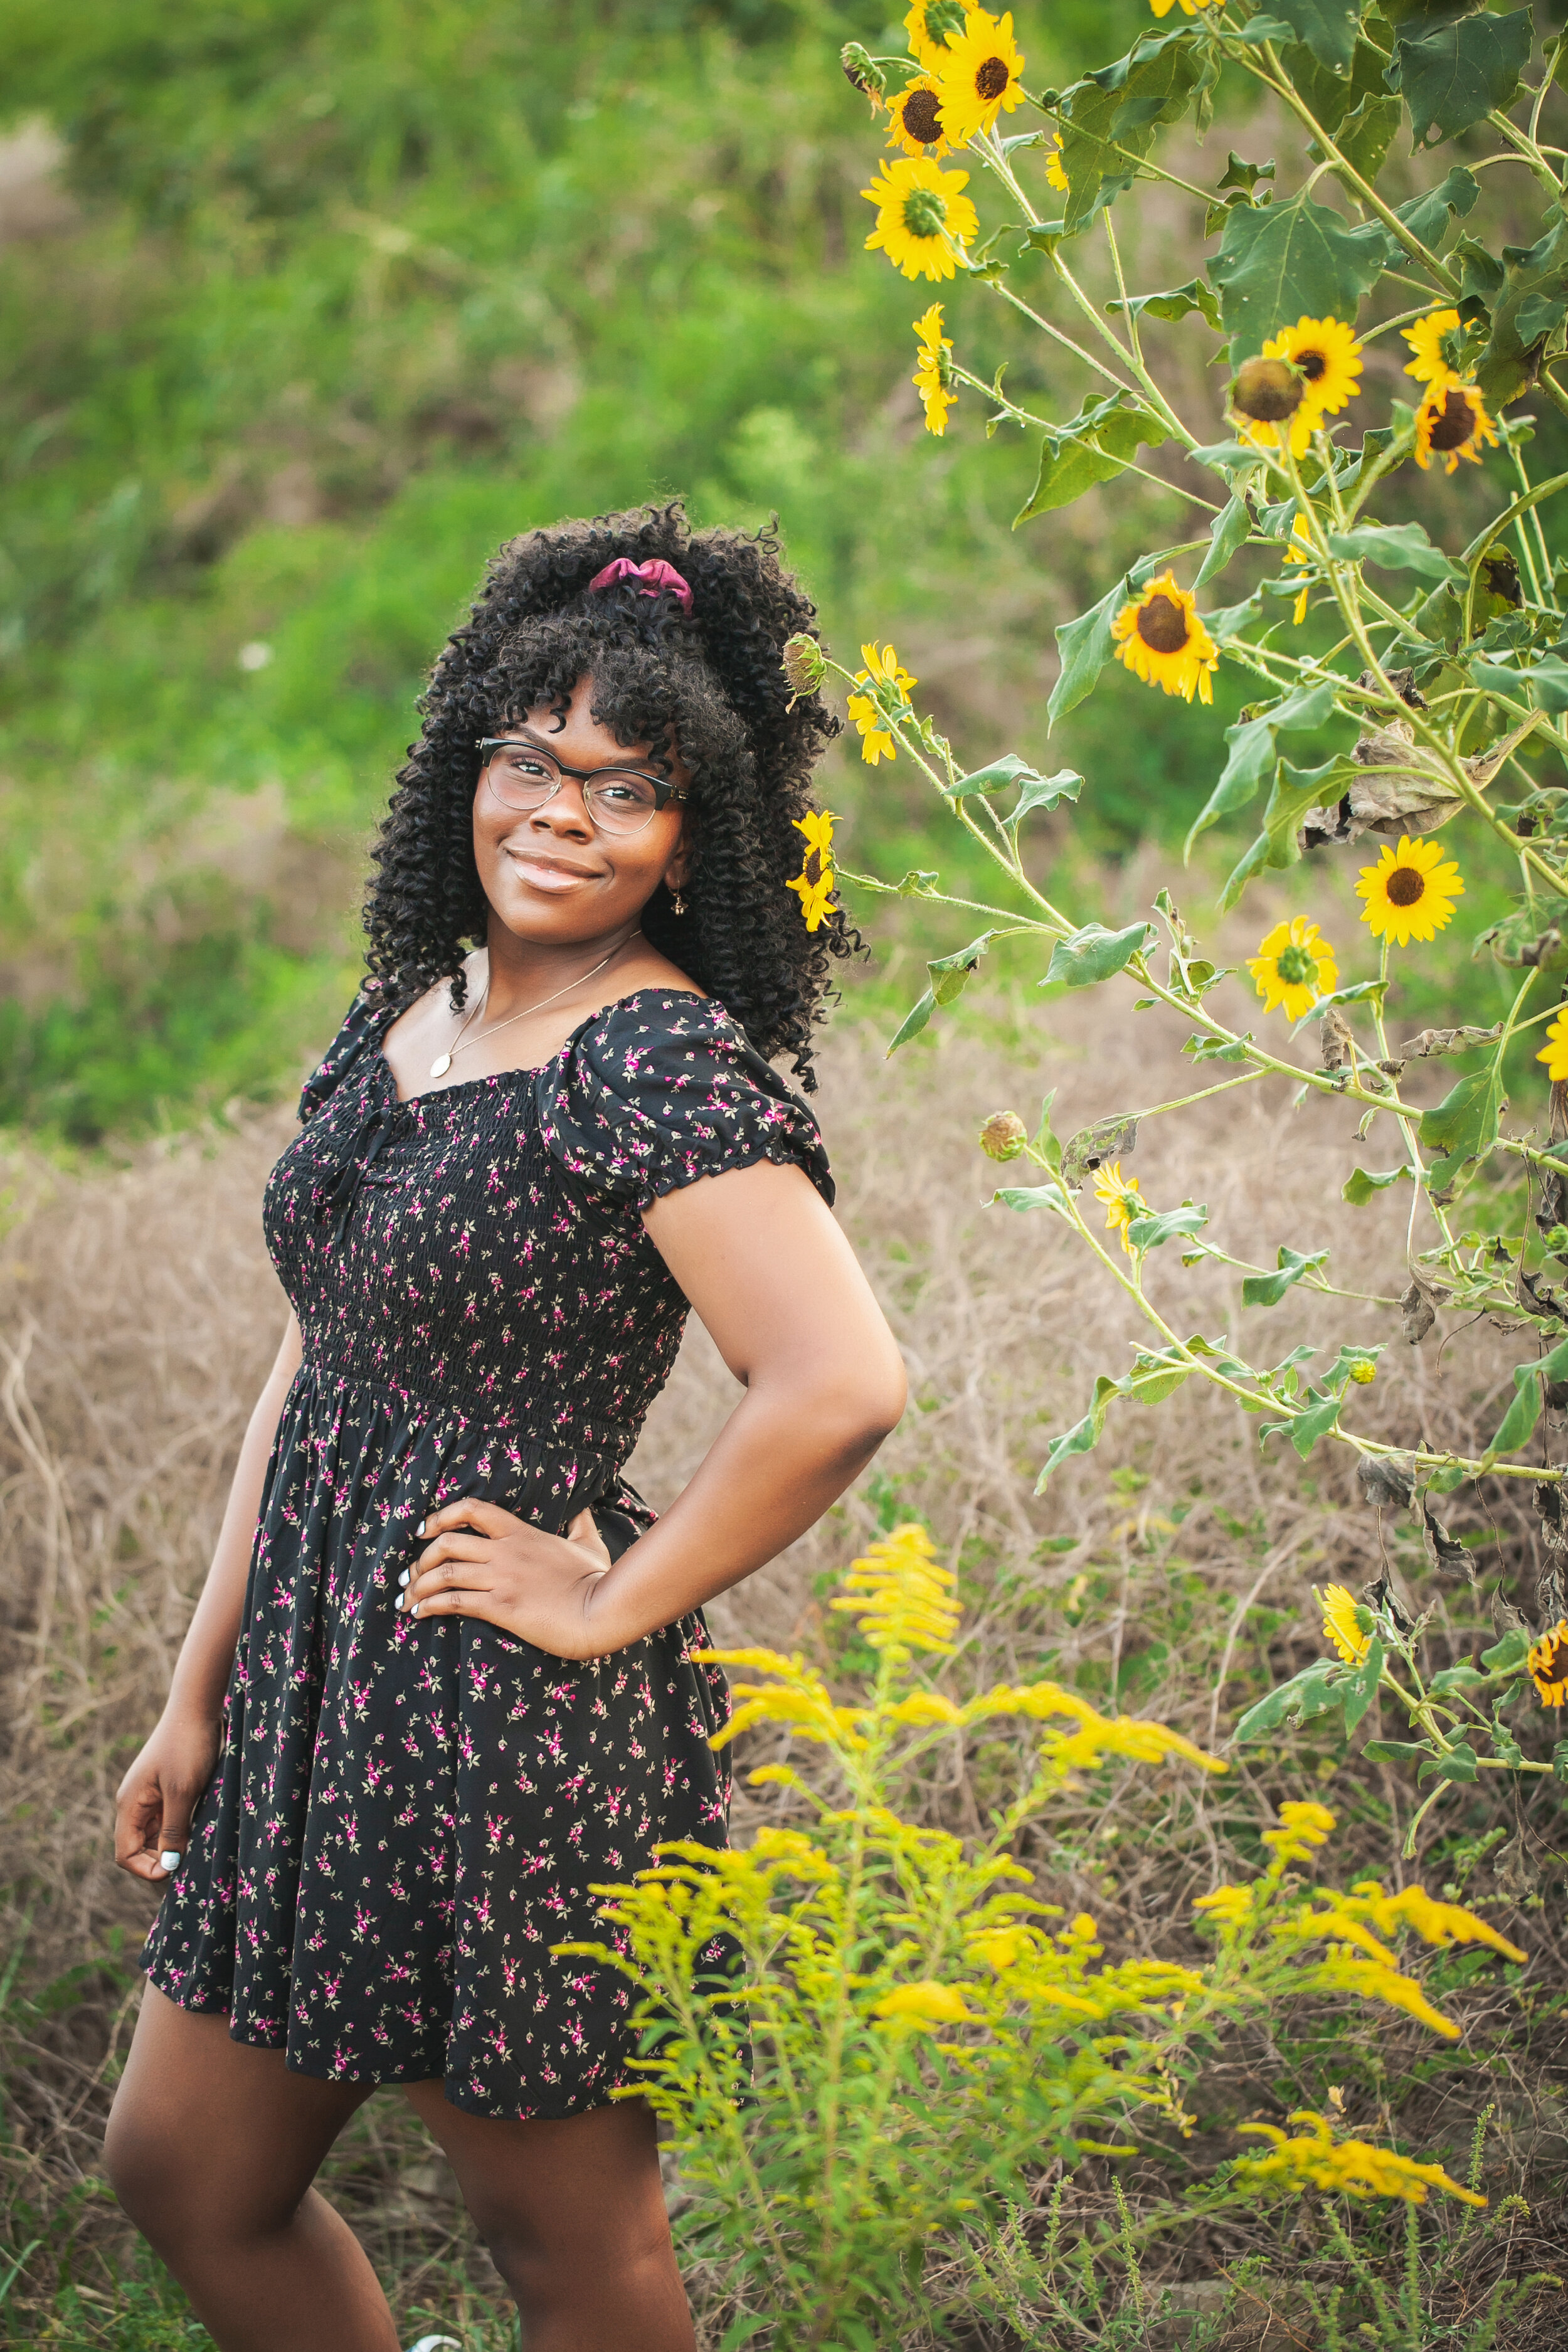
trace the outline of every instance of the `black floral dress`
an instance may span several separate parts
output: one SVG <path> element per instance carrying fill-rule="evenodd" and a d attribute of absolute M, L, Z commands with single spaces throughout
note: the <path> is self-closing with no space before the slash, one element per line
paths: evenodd
<path fill-rule="evenodd" d="M 677 1353 L 688 1305 L 641 1223 L 652 1200 L 708 1175 L 767 1160 L 801 1166 L 829 1202 L 833 1192 L 816 1122 L 711 998 L 646 989 L 589 1019 L 551 1063 L 400 1101 L 380 1042 L 397 1008 L 362 994 L 301 1098 L 302 1130 L 271 1172 L 263 1210 L 268 1244 L 303 1332 L 303 1361 L 280 1414 L 264 1490 L 218 1766 L 147 1943 L 151 1979 L 184 2008 L 227 2013 L 235 2039 L 283 2051 L 300 2074 L 362 2084 L 442 2078 L 452 2104 L 483 2116 L 557 2117 L 601 2105 L 628 2075 L 630 1987 L 617 1973 L 552 1949 L 603 1932 L 591 1887 L 646 1868 L 661 1839 L 727 1842 L 728 1761 L 708 1741 L 729 1710 L 722 1674 L 692 1661 L 707 1633 L 694 1614 L 600 1662 L 565 1663 L 483 1622 L 439 1616 L 411 1621 L 393 1605 L 424 1514 L 454 1496 L 485 1496 L 557 1533 L 587 1504 L 619 1511 L 639 1530 L 653 1516 L 619 1475 Z"/>

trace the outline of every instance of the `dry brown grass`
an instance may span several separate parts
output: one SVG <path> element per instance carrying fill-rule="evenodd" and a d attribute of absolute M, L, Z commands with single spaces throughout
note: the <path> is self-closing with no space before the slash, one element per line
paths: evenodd
<path fill-rule="evenodd" d="M 1098 1370 L 1123 1370 L 1137 1333 L 1131 1307 L 1048 1219 L 984 1205 L 998 1174 L 972 1144 L 981 1117 L 1056 1086 L 1061 1132 L 1153 1095 L 1181 1033 L 1097 994 L 1016 1018 L 1001 1002 L 888 1065 L 875 1038 L 844 1026 L 826 1054 L 821 1111 L 840 1182 L 840 1211 L 907 1351 L 913 1404 L 868 1479 L 805 1539 L 711 1612 L 716 1635 L 833 1649 L 816 1587 L 896 1510 L 921 1512 L 963 1571 L 973 1643 L 953 1674 L 1056 1672 L 1218 1743 L 1242 1704 L 1319 1648 L 1310 1584 L 1419 1570 L 1411 1538 L 1362 1505 L 1342 1447 L 1300 1466 L 1219 1397 L 1185 1391 L 1160 1409 L 1116 1408 L 1101 1450 L 1032 1494 L 1049 1434 L 1079 1417 Z M 18 1163 L 15 1223 L 0 1254 L 0 1544 L 6 1709 L 0 1806 L 12 1828 L 11 1943 L 21 1950 L 10 2027 L 12 2137 L 3 2153 L 17 2210 L 44 2218 L 93 2173 L 102 2112 L 135 2004 L 134 1950 L 150 1906 L 109 1859 L 110 1790 L 153 1718 L 216 1528 L 235 1448 L 285 1312 L 259 1241 L 258 1192 L 290 1121 L 280 1110 L 147 1151 L 118 1173 L 69 1177 Z M 1274 1801 L 1319 1785 L 1346 1822 L 1342 1862 L 1385 1875 L 1413 1800 L 1396 1773 L 1339 1759 L 1326 1741 L 1199 1789 L 1184 1777 L 1109 1773 L 1040 1827 L 1033 1858 L 1054 1891 L 1091 1908 L 1117 1944 L 1173 1943 L 1191 1896 L 1247 1860 Z M 1354 1146 L 1349 1109 L 1291 1107 L 1272 1087 L 1247 1089 L 1144 1130 L 1133 1164 L 1153 1202 L 1201 1198 L 1233 1253 L 1271 1265 L 1278 1243 L 1331 1247 L 1331 1276 L 1349 1287 L 1398 1291 L 1407 1201 L 1353 1213 L 1337 1200 L 1348 1167 L 1390 1160 L 1389 1145 Z M 1471 2116 L 1489 2101 L 1502 2110 L 1490 2162 L 1504 2189 L 1555 2148 L 1532 2042 L 1564 1979 L 1554 1911 L 1536 1897 L 1511 1927 L 1533 1956 L 1522 2001 L 1489 1977 L 1450 1999 L 1467 2023 L 1466 2054 L 1415 2088 L 1401 2074 L 1428 2052 L 1414 2030 L 1342 2053 L 1355 2118 L 1462 2158 Z M 390 2102 L 374 2102 L 337 2159 L 336 2191 L 403 2284 L 444 2259 L 458 2229 L 444 2170 Z M 1380 1434 L 1468 1444 L 1491 1428 L 1519 1343 L 1492 1331 L 1412 1352 L 1395 1339 L 1364 1407 Z M 1165 1250 L 1150 1286 L 1181 1330 L 1222 1333 L 1273 1361 L 1295 1343 L 1387 1338 L 1397 1318 L 1296 1290 L 1279 1309 L 1240 1311 L 1238 1274 L 1208 1261 L 1187 1271 Z M 677 1490 L 732 1401 L 731 1384 L 704 1335 L 693 1330 L 631 1472 L 656 1503 Z M 1428 1819 L 1425 1874 L 1495 1900 L 1489 1862 L 1462 1849 L 1513 1824 L 1512 1798 L 1463 1794 Z M 1205 2155 L 1223 2154 L 1225 2119 L 1304 2095 L 1316 2058 L 1270 2049 L 1214 2077 Z M 1489 1494 L 1448 1514 L 1497 1536 L 1483 1559 L 1528 1603 L 1539 1560 L 1521 1497 Z M 1435 1639 L 1466 1654 L 1491 1622 L 1467 1589 L 1438 1595 Z M 956 1754 L 929 1811 L 958 1826 L 977 1817 L 970 1759 Z M 1245 2251 L 1245 2233 L 1214 2231 L 1190 2259 L 1212 2263 Z M 1547 1832 L 1557 1809 L 1550 1782 L 1531 1812 Z"/>

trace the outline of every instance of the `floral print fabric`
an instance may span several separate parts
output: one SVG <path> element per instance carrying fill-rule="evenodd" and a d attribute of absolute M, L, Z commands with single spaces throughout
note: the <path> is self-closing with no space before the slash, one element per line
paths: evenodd
<path fill-rule="evenodd" d="M 601 2104 L 628 2075 L 630 1986 L 618 1974 L 551 1948 L 603 1934 L 592 1886 L 646 1868 L 662 1839 L 726 1843 L 729 1766 L 708 1742 L 729 1711 L 722 1674 L 692 1659 L 708 1636 L 694 1614 L 600 1662 L 563 1662 L 490 1625 L 454 1617 L 408 1621 L 393 1605 L 425 1512 L 455 1496 L 482 1496 L 558 1533 L 585 1504 L 608 1504 L 645 1528 L 653 1517 L 619 1474 L 677 1353 L 688 1305 L 641 1223 L 648 1202 L 705 1176 L 765 1160 L 802 1167 L 829 1202 L 833 1192 L 816 1122 L 710 998 L 646 989 L 586 1021 L 550 1064 L 400 1100 L 380 1042 L 397 1008 L 363 992 L 301 1098 L 302 1130 L 272 1171 L 263 1204 L 267 1241 L 303 1333 L 303 1360 L 279 1417 L 262 1500 L 218 1765 L 147 1944 L 152 1981 L 184 2008 L 226 2013 L 237 2040 L 284 2050 L 291 2069 L 347 2083 L 440 2079 L 459 2108 L 500 2117 L 562 2116 Z"/>

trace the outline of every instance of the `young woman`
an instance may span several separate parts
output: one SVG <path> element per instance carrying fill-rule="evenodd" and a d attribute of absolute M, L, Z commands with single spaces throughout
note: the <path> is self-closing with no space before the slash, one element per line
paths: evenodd
<path fill-rule="evenodd" d="M 553 1948 L 596 1932 L 594 1886 L 646 1867 L 661 1839 L 726 1842 L 728 1772 L 708 1740 L 728 1706 L 722 1676 L 697 1664 L 703 1603 L 778 1554 L 843 1491 L 902 1412 L 900 1354 L 829 1208 L 833 1190 L 815 1119 L 769 1064 L 783 1054 L 809 1089 L 812 1028 L 830 965 L 855 944 L 838 918 L 809 935 L 789 892 L 812 766 L 832 728 L 815 697 L 791 701 L 780 649 L 814 614 L 769 540 L 689 530 L 674 507 L 533 532 L 506 548 L 438 664 L 380 837 L 367 907 L 369 978 L 301 1100 L 302 1129 L 268 1180 L 265 1230 L 293 1313 L 244 1443 L 220 1538 L 162 1717 L 120 1790 L 117 1858 L 165 1893 L 147 1948 L 149 1984 L 108 2132 L 107 2165 L 121 2202 L 178 2277 L 223 2352 L 396 2352 L 390 2310 L 354 2236 L 310 2183 L 340 2130 L 376 2086 L 398 2084 L 448 2156 L 476 2223 L 521 2308 L 529 2352 L 676 2352 L 694 2340 L 668 2239 L 650 2112 L 612 2093 L 635 2078 L 626 1981 Z M 689 1486 L 658 1520 L 620 1476 L 694 1307 L 745 1392 Z"/>

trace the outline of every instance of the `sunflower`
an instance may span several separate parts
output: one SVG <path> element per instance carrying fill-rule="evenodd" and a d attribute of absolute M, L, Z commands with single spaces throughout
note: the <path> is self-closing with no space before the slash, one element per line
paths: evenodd
<path fill-rule="evenodd" d="M 1095 1177 L 1094 1194 L 1106 1207 L 1106 1223 L 1108 1231 L 1119 1233 L 1125 1254 L 1133 1256 L 1138 1253 L 1128 1239 L 1127 1229 L 1132 1216 L 1145 1213 L 1147 1206 L 1142 1196 L 1138 1179 L 1122 1181 L 1119 1160 L 1108 1168 L 1102 1167 Z"/>
<path fill-rule="evenodd" d="M 1466 887 L 1456 863 L 1445 862 L 1442 848 L 1435 843 L 1402 835 L 1396 848 L 1385 844 L 1377 865 L 1362 868 L 1355 892 L 1367 902 L 1362 917 L 1377 938 L 1386 937 L 1394 944 L 1405 947 L 1413 939 L 1428 943 L 1451 919 L 1456 900 Z"/>
<path fill-rule="evenodd" d="M 919 682 L 899 664 L 894 648 L 890 643 L 879 649 L 874 641 L 861 645 L 861 652 L 864 669 L 857 675 L 857 683 L 865 683 L 868 678 L 895 691 L 900 699 L 907 698 L 908 689 Z"/>
<path fill-rule="evenodd" d="M 900 159 L 880 164 L 880 177 L 860 193 L 879 207 L 876 227 L 865 241 L 868 249 L 881 248 L 908 278 L 922 275 L 933 281 L 955 276 L 957 264 L 953 248 L 974 236 L 979 224 L 973 201 L 960 193 L 967 184 L 968 173 L 941 172 L 934 162 L 923 157 Z"/>
<path fill-rule="evenodd" d="M 1066 194 L 1069 192 L 1069 184 L 1062 159 L 1062 134 L 1058 130 L 1054 136 L 1054 144 L 1047 151 L 1046 177 L 1048 185 L 1058 193 Z"/>
<path fill-rule="evenodd" d="M 1304 377 L 1281 358 L 1262 356 L 1244 362 L 1230 387 L 1230 404 L 1241 439 L 1267 450 L 1281 446 L 1281 427 L 1290 419 L 1289 440 L 1292 452 L 1299 457 L 1306 453 L 1315 417 Z"/>
<path fill-rule="evenodd" d="M 1179 0 L 1184 14 L 1192 16 L 1213 4 L 1215 0 Z M 1159 18 L 1163 18 L 1170 11 L 1175 0 L 1149 0 L 1152 12 Z"/>
<path fill-rule="evenodd" d="M 1189 593 L 1180 587 L 1170 569 L 1145 587 L 1141 596 L 1122 607 L 1111 626 L 1118 642 L 1118 657 L 1142 681 L 1160 685 L 1167 694 L 1179 694 L 1190 703 L 1196 688 L 1202 703 L 1212 704 L 1212 675 L 1218 663 L 1218 654 Z"/>
<path fill-rule="evenodd" d="M 1527 1667 L 1544 1707 L 1560 1708 L 1568 1701 L 1568 1620 L 1559 1620 L 1530 1650 L 1527 1656 Z"/>
<path fill-rule="evenodd" d="M 896 759 L 896 742 L 888 722 L 889 716 L 908 710 L 908 688 L 919 682 L 899 664 L 893 646 L 879 649 L 874 641 L 861 646 L 864 667 L 857 675 L 855 684 L 873 689 L 868 693 L 850 694 L 846 707 L 860 735 L 863 761 L 875 767 L 882 757 Z"/>
<path fill-rule="evenodd" d="M 1458 310 L 1451 308 L 1434 311 L 1401 331 L 1414 356 L 1404 371 L 1420 382 L 1447 385 L 1459 383 L 1463 380 L 1447 357 L 1448 338 L 1458 335 L 1461 324 Z"/>
<path fill-rule="evenodd" d="M 824 867 L 815 880 L 809 879 L 806 872 L 790 879 L 785 886 L 800 897 L 805 927 L 808 932 L 815 932 L 831 911 L 831 895 L 836 882 L 831 867 Z"/>
<path fill-rule="evenodd" d="M 923 75 L 889 102 L 890 120 L 888 145 L 900 147 L 907 156 L 921 156 L 931 147 L 939 158 L 949 152 L 936 85 L 929 75 Z"/>
<path fill-rule="evenodd" d="M 944 433 L 947 412 L 956 402 L 957 394 L 946 388 L 952 380 L 951 357 L 952 344 L 941 332 L 943 320 L 942 305 L 935 303 L 913 325 L 920 341 L 916 368 L 911 380 L 922 401 L 927 431 L 940 437 Z"/>
<path fill-rule="evenodd" d="M 1323 1634 L 1335 1648 L 1343 1663 L 1353 1665 L 1364 1659 L 1370 1648 L 1371 1634 L 1363 1629 L 1358 1620 L 1358 1605 L 1347 1588 L 1331 1583 L 1321 1595 L 1313 1591 L 1323 1613 Z"/>
<path fill-rule="evenodd" d="M 805 839 L 808 853 L 814 853 L 825 863 L 830 863 L 834 826 L 837 820 L 833 812 L 826 810 L 810 811 L 805 818 L 792 821 L 795 828 L 801 831 Z"/>
<path fill-rule="evenodd" d="M 835 881 L 831 860 L 835 815 L 830 810 L 809 811 L 804 819 L 791 821 L 805 837 L 805 848 L 801 874 L 787 882 L 786 887 L 799 895 L 807 930 L 815 933 L 830 909 L 829 902 Z"/>
<path fill-rule="evenodd" d="M 892 761 L 897 755 L 896 743 L 875 700 L 870 696 L 852 694 L 847 698 L 847 710 L 860 734 L 862 760 L 868 764 L 876 766 L 883 756 Z"/>
<path fill-rule="evenodd" d="M 1300 916 L 1274 927 L 1260 942 L 1256 956 L 1246 960 L 1268 1013 L 1281 1005 L 1290 1022 L 1301 1020 L 1321 994 L 1332 991 L 1338 977 L 1334 951 L 1321 936 L 1315 924 Z"/>
<path fill-rule="evenodd" d="M 916 0 L 903 19 L 909 37 L 909 48 L 921 65 L 929 70 L 943 63 L 952 43 L 963 34 L 968 17 L 979 5 L 979 0 Z"/>
<path fill-rule="evenodd" d="M 1350 328 L 1331 317 L 1317 320 L 1302 316 L 1294 327 L 1284 328 L 1264 343 L 1259 361 L 1245 363 L 1232 387 L 1232 404 L 1243 415 L 1242 437 L 1263 448 L 1280 446 L 1283 420 L 1290 418 L 1289 439 L 1292 453 L 1300 458 L 1326 415 L 1337 413 L 1360 391 L 1361 347 Z M 1292 402 L 1272 374 L 1270 363 L 1288 365 L 1302 388 L 1299 400 Z M 1249 392 L 1249 377 L 1256 376 L 1256 390 Z"/>
<path fill-rule="evenodd" d="M 1546 1065 L 1549 1079 L 1554 1085 L 1568 1081 L 1568 1006 L 1554 1014 L 1546 1030 L 1547 1044 L 1534 1058 Z"/>
<path fill-rule="evenodd" d="M 1416 415 L 1415 456 L 1419 467 L 1428 468 L 1434 453 L 1446 460 L 1446 473 L 1453 475 L 1461 457 L 1479 464 L 1483 440 L 1497 447 L 1499 439 L 1477 386 L 1452 380 L 1432 383 Z"/>
<path fill-rule="evenodd" d="M 1310 530 L 1303 514 L 1298 513 L 1293 521 L 1291 536 L 1284 559 L 1287 563 L 1308 565 L 1317 562 L 1317 552 L 1312 543 Z M 1293 624 L 1299 625 L 1306 616 L 1311 585 L 1310 582 L 1303 585 L 1293 608 Z"/>
<path fill-rule="evenodd" d="M 1021 103 L 1024 60 L 1013 39 L 1013 21 L 1010 13 L 999 19 L 979 7 L 969 15 L 963 34 L 950 44 L 931 68 L 939 85 L 945 133 L 953 145 L 961 147 L 979 133 L 992 130 L 1001 111 L 1012 110 Z"/>

